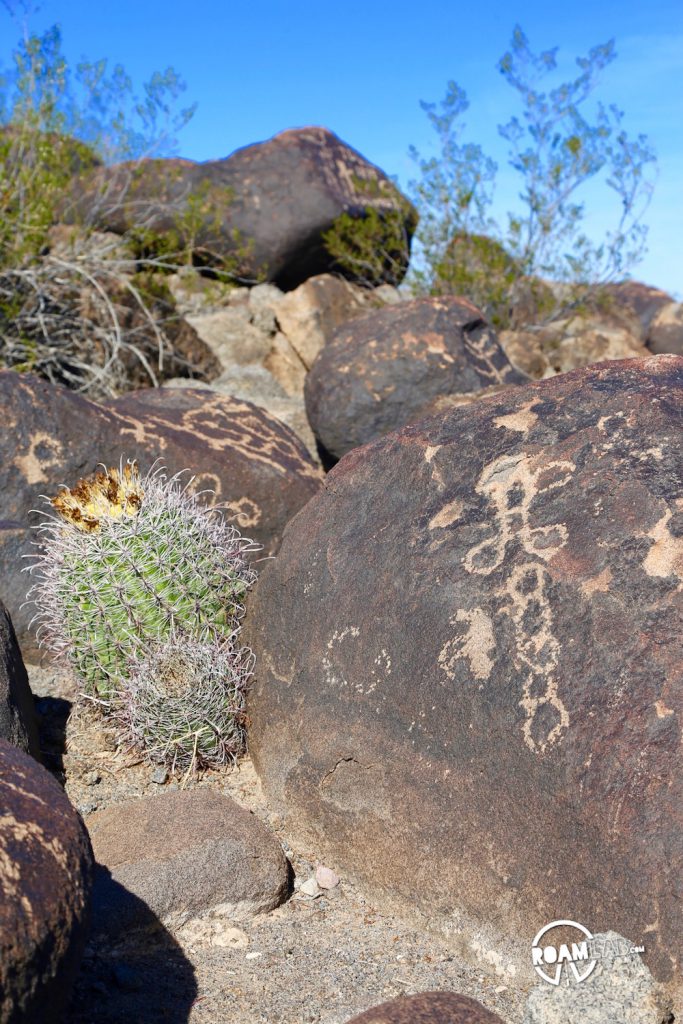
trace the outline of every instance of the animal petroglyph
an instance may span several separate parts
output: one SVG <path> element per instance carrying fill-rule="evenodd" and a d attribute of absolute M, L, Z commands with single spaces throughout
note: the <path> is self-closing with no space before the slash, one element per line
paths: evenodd
<path fill-rule="evenodd" d="M 520 704 L 526 714 L 523 729 L 524 741 L 531 750 L 542 753 L 558 741 L 570 721 L 568 713 L 558 693 L 556 674 L 561 647 L 553 631 L 553 616 L 548 593 L 551 577 L 546 565 L 568 540 L 567 527 L 561 523 L 534 527 L 530 508 L 539 495 L 567 485 L 576 466 L 570 460 L 561 460 L 535 465 L 532 458 L 520 453 L 500 457 L 484 468 L 475 490 L 488 501 L 493 513 L 493 521 L 484 527 L 489 535 L 468 550 L 463 561 L 466 572 L 479 576 L 491 576 L 496 570 L 503 569 L 503 579 L 494 594 L 503 600 L 499 613 L 508 617 L 514 626 L 515 665 L 523 673 L 523 691 Z M 440 653 L 438 661 L 443 671 L 453 679 L 455 661 L 468 659 L 472 676 L 477 680 L 487 679 L 494 665 L 495 625 L 482 607 L 466 611 L 460 609 L 450 624 L 467 623 L 467 629 L 448 641 Z M 506 554 L 513 541 L 523 553 L 505 565 Z"/>

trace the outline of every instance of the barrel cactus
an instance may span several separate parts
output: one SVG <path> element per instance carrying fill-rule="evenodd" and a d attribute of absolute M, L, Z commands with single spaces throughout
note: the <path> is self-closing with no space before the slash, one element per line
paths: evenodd
<path fill-rule="evenodd" d="M 167 766 L 173 772 L 220 767 L 233 760 L 244 749 L 244 689 L 254 661 L 250 652 L 237 646 L 232 638 L 220 641 L 209 635 L 194 640 L 170 635 L 169 639 L 151 644 L 145 652 L 137 655 L 131 660 L 129 677 L 116 712 L 124 737 L 145 754 L 151 762 Z"/>
<path fill-rule="evenodd" d="M 36 581 L 28 595 L 37 607 L 38 638 L 55 653 L 66 652 L 91 695 L 111 702 L 127 683 L 131 659 L 144 655 L 150 644 L 176 638 L 224 641 L 232 637 L 243 610 L 242 601 L 255 576 L 244 555 L 256 547 L 225 519 L 221 509 L 205 507 L 181 482 L 181 473 L 168 478 L 162 467 L 154 467 L 141 479 L 136 462 L 122 462 L 120 468 L 105 469 L 49 500 L 54 511 L 40 524 L 42 552 L 30 570 Z"/>

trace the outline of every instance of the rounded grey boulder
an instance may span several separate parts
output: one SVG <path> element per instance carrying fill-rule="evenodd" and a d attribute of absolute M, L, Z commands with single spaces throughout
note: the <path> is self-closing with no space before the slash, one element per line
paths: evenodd
<path fill-rule="evenodd" d="M 97 932 L 134 926 L 139 916 L 140 900 L 163 922 L 172 925 L 209 911 L 236 920 L 271 910 L 286 898 L 289 884 L 288 865 L 278 841 L 258 819 L 229 798 L 204 787 L 187 791 L 172 791 L 113 806 L 90 815 L 86 820 L 98 865 L 93 911 L 93 925 Z M 126 900 L 126 891 L 138 899 Z"/>

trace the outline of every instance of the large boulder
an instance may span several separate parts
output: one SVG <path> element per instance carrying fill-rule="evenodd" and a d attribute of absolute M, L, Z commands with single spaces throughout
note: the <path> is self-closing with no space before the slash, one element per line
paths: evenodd
<path fill-rule="evenodd" d="M 0 405 L 4 416 L 0 444 L 0 523 L 0 575 L 3 599 L 9 608 L 20 643 L 31 640 L 27 625 L 33 613 L 29 607 L 21 608 L 29 583 L 22 571 L 21 555 L 32 551 L 29 527 L 36 518 L 29 511 L 46 507 L 40 495 L 54 495 L 61 484 L 74 485 L 78 479 L 93 472 L 99 463 L 117 466 L 121 457 L 137 459 L 143 472 L 159 457 L 171 474 L 187 469 L 194 475 L 193 490 L 213 489 L 216 502 L 226 503 L 242 532 L 264 546 L 260 557 L 274 553 L 286 523 L 320 487 L 320 472 L 298 438 L 286 426 L 258 407 L 216 392 L 192 389 L 152 389 L 129 393 L 103 407 L 31 375 L 2 371 L 0 375 Z"/>
<path fill-rule="evenodd" d="M 329 475 L 323 489 L 288 526 L 278 557 L 264 569 L 249 602 L 244 633 L 256 655 L 256 680 L 248 703 L 250 751 L 270 802 L 328 860 L 450 937 L 458 950 L 479 963 L 489 962 L 522 987 L 534 980 L 530 951 L 534 934 L 549 922 L 569 918 L 597 932 L 613 930 L 644 947 L 647 967 L 682 998 L 683 760 L 680 732 L 683 709 L 683 495 L 681 469 L 683 434 L 683 358 L 663 356 L 602 364 L 504 392 L 409 427 L 347 455 Z"/>
<path fill-rule="evenodd" d="M 683 355 L 683 304 L 672 301 L 658 309 L 649 324 L 647 335 L 647 348 L 656 354 L 672 354 Z"/>
<path fill-rule="evenodd" d="M 433 401 L 440 396 L 472 393 L 492 385 L 522 383 L 529 378 L 513 368 L 480 311 L 466 299 L 450 297 L 424 298 L 397 304 L 359 316 L 339 328 L 320 351 L 305 381 L 305 396 L 308 418 L 321 447 L 335 460 L 353 448 L 373 440 L 429 413 Z"/>
<path fill-rule="evenodd" d="M 479 1002 L 458 994 L 447 992 L 426 992 L 415 995 L 400 997 L 377 1006 L 353 1018 L 346 1024 L 503 1024 L 502 1019 L 497 1015 L 485 1009 Z"/>
<path fill-rule="evenodd" d="M 52 776 L 33 759 L 0 738 L 0 1020 L 5 1024 L 43 1024 L 47 1021 L 59 1021 L 70 992 L 86 938 L 93 867 L 91 846 L 83 823 Z"/>
<path fill-rule="evenodd" d="M 0 599 L 0 737 L 29 754 L 40 761 L 40 744 L 33 700 L 28 677 L 11 619 L 3 602 Z"/>
<path fill-rule="evenodd" d="M 643 342 L 640 324 L 634 314 L 623 310 L 616 313 L 578 315 L 553 321 L 545 325 L 527 327 L 527 329 L 500 331 L 500 343 L 507 357 L 514 366 L 535 379 L 539 379 L 607 360 L 646 357 L 650 354 Z"/>
<path fill-rule="evenodd" d="M 289 886 L 288 865 L 278 841 L 260 821 L 229 798 L 206 788 L 190 791 L 168 792 L 116 805 L 90 815 L 86 820 L 98 865 L 105 869 L 96 878 L 93 907 L 98 931 L 112 933 L 140 925 L 140 902 L 163 922 L 179 924 L 189 918 L 210 912 L 235 921 L 271 910 L 285 900 Z"/>
<path fill-rule="evenodd" d="M 384 218 L 400 218 L 409 240 L 417 220 L 414 209 L 385 174 L 326 128 L 310 127 L 285 131 L 264 142 L 244 147 L 225 159 L 197 163 L 182 159 L 153 159 L 96 169 L 77 180 L 65 219 L 83 220 L 101 229 L 122 233 L 144 224 L 143 239 L 153 249 L 156 237 L 166 249 L 193 243 L 198 259 L 221 264 L 246 281 L 269 280 L 289 290 L 312 276 L 335 268 L 335 260 L 327 250 L 323 236 L 343 213 L 361 219 L 369 208 Z M 409 244 L 399 260 L 386 275 L 390 283 L 398 283 L 408 266 Z"/>
<path fill-rule="evenodd" d="M 624 281 L 606 285 L 603 290 L 610 298 L 614 307 L 628 310 L 639 320 L 644 337 L 653 318 L 660 309 L 673 301 L 672 296 L 660 289 L 635 281 Z"/>
<path fill-rule="evenodd" d="M 362 288 L 336 275 L 324 274 L 309 279 L 294 290 L 284 295 L 278 303 L 275 312 L 280 329 L 293 347 L 306 369 L 310 369 L 319 351 L 327 342 L 338 327 L 364 312 L 401 301 L 400 293 L 388 284 L 374 289 Z"/>

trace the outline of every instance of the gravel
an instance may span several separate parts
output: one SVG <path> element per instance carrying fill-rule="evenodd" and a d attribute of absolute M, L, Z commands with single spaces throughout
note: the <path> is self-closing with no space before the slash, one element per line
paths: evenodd
<path fill-rule="evenodd" d="M 524 996 L 502 984 L 499 978 L 469 966 L 435 936 L 415 927 L 365 895 L 335 865 L 319 864 L 315 851 L 302 845 L 267 804 L 249 757 L 245 757 L 236 768 L 207 773 L 188 785 L 209 786 L 228 795 L 253 812 L 276 833 L 295 874 L 292 896 L 284 905 L 267 914 L 236 923 L 210 916 L 187 920 L 172 934 L 156 921 L 154 930 L 93 941 L 87 947 L 67 1024 L 113 1024 L 130 1019 L 143 1024 L 216 1024 L 343 1024 L 355 1014 L 398 995 L 430 990 L 456 991 L 476 999 L 511 1024 L 522 1021 Z M 123 801 L 178 787 L 170 778 L 164 783 L 134 751 L 118 748 L 114 732 L 91 703 L 78 696 L 78 685 L 69 671 L 50 663 L 29 668 L 30 682 L 40 710 L 41 741 L 46 765 L 64 785 L 68 796 L 82 814 Z"/>

